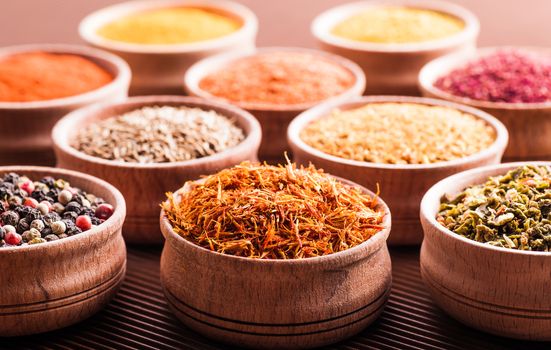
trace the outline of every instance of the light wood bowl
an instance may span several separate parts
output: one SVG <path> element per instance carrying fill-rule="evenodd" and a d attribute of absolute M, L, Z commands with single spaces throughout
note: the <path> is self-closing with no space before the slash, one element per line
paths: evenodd
<path fill-rule="evenodd" d="M 366 95 L 392 94 L 397 95 L 420 95 L 417 83 L 417 77 L 420 70 L 426 63 L 442 55 L 452 52 L 474 50 L 479 32 L 479 22 L 475 15 L 463 7 L 448 2 L 427 0 L 371 0 L 349 3 L 332 8 L 317 16 L 312 23 L 311 31 L 317 40 L 320 47 L 324 50 L 347 58 L 357 63 L 364 70 L 366 77 Z M 335 25 L 349 17 L 371 7 L 386 5 L 406 6 L 434 10 L 450 14 L 464 21 L 465 29 L 458 34 L 442 39 L 428 42 L 416 43 L 392 44 L 361 42 L 336 36 L 330 32 Z"/>
<path fill-rule="evenodd" d="M 87 16 L 80 22 L 79 31 L 81 38 L 91 45 L 104 49 L 118 55 L 128 62 L 132 70 L 133 76 L 130 89 L 131 95 L 138 95 L 183 94 L 181 78 L 190 66 L 201 59 L 216 54 L 236 50 L 245 50 L 254 48 L 258 27 L 258 22 L 254 13 L 246 7 L 233 1 L 221 0 L 142 0 L 140 1 L 129 1 L 109 6 L 94 12 Z M 97 34 L 98 29 L 104 25 L 127 15 L 142 11 L 162 8 L 189 6 L 211 9 L 238 19 L 243 23 L 242 27 L 234 33 L 218 38 L 194 43 L 174 44 L 156 44 L 152 45 L 128 43 L 107 39 Z"/>
<path fill-rule="evenodd" d="M 202 60 L 191 67 L 186 74 L 184 80 L 185 89 L 190 95 L 222 101 L 226 101 L 198 87 L 203 78 L 214 71 L 222 69 L 237 60 L 259 54 L 276 52 L 303 53 L 312 54 L 339 64 L 349 70 L 355 77 L 354 85 L 332 99 L 343 99 L 362 95 L 365 88 L 365 77 L 360 67 L 345 58 L 315 50 L 287 47 L 269 47 L 243 52 L 235 52 L 215 56 Z M 258 119 L 263 129 L 263 141 L 260 147 L 259 158 L 273 163 L 284 162 L 284 152 L 289 150 L 286 138 L 286 130 L 292 119 L 304 111 L 324 101 L 311 103 L 290 105 L 260 105 L 253 103 L 232 103 L 248 111 Z"/>
<path fill-rule="evenodd" d="M 158 223 L 160 204 L 165 198 L 165 193 L 170 190 L 179 187 L 186 181 L 216 172 L 246 160 L 257 161 L 257 153 L 261 138 L 261 129 L 254 117 L 244 111 L 230 105 L 212 102 L 192 97 L 174 96 L 150 96 L 146 97 L 133 97 L 124 102 L 98 105 L 76 111 L 66 116 L 55 126 L 52 134 L 58 167 L 76 170 L 102 178 L 119 188 L 126 199 L 129 211 L 124 228 L 124 237 L 127 243 L 144 244 L 161 244 L 163 240 Z M 187 161 L 164 163 L 154 163 L 144 164 L 113 161 L 90 156 L 73 148 L 70 144 L 75 135 L 75 131 L 95 122 L 143 107 L 156 105 L 197 107 L 207 110 L 213 110 L 234 120 L 237 126 L 241 128 L 246 136 L 244 140 L 236 146 L 214 155 Z"/>
<path fill-rule="evenodd" d="M 359 332 L 376 320 L 385 306 L 391 287 L 391 263 L 386 241 L 391 228 L 391 214 L 385 203 L 380 199 L 378 208 L 385 211 L 384 229 L 360 245 L 342 252 L 320 257 L 294 260 L 252 259 L 217 253 L 196 245 L 175 233 L 165 214 L 161 211 L 160 226 L 166 240 L 161 258 L 161 281 L 169 306 L 178 318 L 189 327 L 216 340 L 248 348 L 281 349 L 299 349 L 316 347 L 338 342 Z M 350 185 L 359 186 L 348 181 L 338 179 Z M 366 194 L 374 195 L 369 191 L 360 187 Z"/>
<path fill-rule="evenodd" d="M 11 167 L 0 167 L 0 176 L 9 172 L 16 172 L 37 180 L 45 175 L 67 180 L 73 185 L 104 199 L 115 207 L 114 214 L 102 224 L 83 233 L 53 242 L 18 247 L 0 248 L 0 260 L 2 264 L 0 283 L 2 294 L 0 301 L 0 337 L 29 335 L 59 329 L 84 320 L 103 308 L 116 293 L 124 278 L 126 267 L 126 251 L 121 232 L 126 210 L 124 198 L 118 190 L 106 182 L 91 176 L 72 171 L 46 167 L 15 166 Z"/>
<path fill-rule="evenodd" d="M 520 339 L 550 341 L 551 337 L 551 299 L 549 295 L 551 264 L 551 253 L 522 251 L 495 247 L 474 241 L 456 234 L 440 225 L 435 219 L 442 195 L 458 193 L 468 186 L 485 182 L 489 177 L 506 173 L 507 171 L 528 163 L 507 163 L 466 171 L 447 178 L 434 185 L 424 196 L 421 206 L 421 219 L 425 234 L 420 257 L 421 275 L 436 304 L 453 317 L 467 325 L 496 335 Z M 551 162 L 537 162 L 533 164 L 551 165 Z"/>
<path fill-rule="evenodd" d="M 548 138 L 551 133 L 551 102 L 539 103 L 500 103 L 474 100 L 453 95 L 433 86 L 437 79 L 447 74 L 452 70 L 460 67 L 478 58 L 492 54 L 497 50 L 514 48 L 512 47 L 492 47 L 480 49 L 475 52 L 453 54 L 439 58 L 427 64 L 421 71 L 419 75 L 419 85 L 424 96 L 439 98 L 475 107 L 492 114 L 505 124 L 510 134 L 510 141 L 504 155 L 504 160 L 509 161 L 532 160 L 551 160 L 551 143 Z M 534 51 L 551 57 L 551 50 L 546 48 L 520 47 L 519 49 Z"/>
<path fill-rule="evenodd" d="M 339 102 L 321 105 L 305 112 L 296 118 L 290 125 L 288 131 L 288 138 L 294 157 L 295 162 L 306 165 L 311 163 L 334 175 L 344 177 L 370 189 L 374 189 L 380 186 L 381 194 L 393 212 L 393 229 L 388 241 L 389 245 L 407 245 L 420 244 L 423 238 L 421 226 L 419 220 L 419 205 L 423 195 L 434 183 L 457 172 L 484 165 L 499 163 L 504 150 L 507 144 L 508 134 L 504 126 L 497 120 L 486 113 L 476 109 L 444 101 L 417 97 L 381 96 L 358 98 L 344 102 Z M 301 131 L 311 122 L 329 115 L 336 108 L 344 110 L 357 108 L 366 104 L 379 102 L 406 102 L 450 107 L 473 115 L 487 122 L 496 131 L 496 140 L 490 147 L 478 153 L 461 159 L 430 164 L 417 164 L 405 165 L 372 163 L 346 159 L 330 155 L 307 145 L 300 137 Z"/>
<path fill-rule="evenodd" d="M 3 132 L 0 141 L 0 165 L 28 164 L 39 165 L 51 165 L 55 163 L 51 137 L 51 131 L 55 123 L 66 114 L 75 109 L 101 101 L 120 101 L 126 99 L 130 77 L 130 70 L 123 60 L 113 55 L 99 50 L 81 46 L 57 44 L 33 44 L 0 48 L 0 58 L 19 53 L 30 52 L 45 52 L 71 54 L 81 56 L 97 64 L 113 75 L 114 80 L 101 88 L 83 94 L 62 98 L 42 101 L 22 102 L 0 102 L 0 128 Z"/>

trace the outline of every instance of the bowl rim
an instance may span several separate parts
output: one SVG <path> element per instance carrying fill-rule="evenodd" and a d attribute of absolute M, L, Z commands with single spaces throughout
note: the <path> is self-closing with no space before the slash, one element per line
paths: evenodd
<path fill-rule="evenodd" d="M 114 51 L 139 54 L 173 54 L 196 53 L 220 48 L 238 43 L 245 39 L 256 36 L 258 29 L 258 20 L 254 12 L 244 5 L 230 0 L 138 0 L 136 1 L 127 1 L 107 6 L 93 12 L 89 14 L 80 21 L 78 28 L 79 35 L 83 40 L 92 45 Z M 168 8 L 174 7 L 194 7 L 214 9 L 231 14 L 241 19 L 243 25 L 234 32 L 215 38 L 191 43 L 171 44 L 138 44 L 108 39 L 96 34 L 99 27 L 118 18 L 145 10 Z"/>
<path fill-rule="evenodd" d="M 26 175 L 31 172 L 43 172 L 61 178 L 65 176 L 75 177 L 87 183 L 94 184 L 106 190 L 111 193 L 115 200 L 112 204 L 115 208 L 113 214 L 104 222 L 82 233 L 54 241 L 23 246 L 18 246 L 0 247 L 0 257 L 4 254 L 30 253 L 37 250 L 52 249 L 73 242 L 77 242 L 87 236 L 98 238 L 107 226 L 114 226 L 117 221 L 120 221 L 121 228 L 126 215 L 126 205 L 125 200 L 121 192 L 111 184 L 97 177 L 76 171 L 60 168 L 36 166 L 17 166 L 0 166 L 0 174 L 4 174 L 10 172 L 16 172 L 23 175 Z"/>
<path fill-rule="evenodd" d="M 352 50 L 371 52 L 405 53 L 435 51 L 458 45 L 471 40 L 475 40 L 480 30 L 480 24 L 478 19 L 471 11 L 457 4 L 445 1 L 425 0 L 366 0 L 347 3 L 333 7 L 317 15 L 311 23 L 310 30 L 313 36 L 319 41 L 325 44 Z M 376 43 L 359 41 L 340 37 L 332 34 L 331 29 L 339 22 L 364 9 L 381 6 L 400 6 L 439 11 L 455 17 L 461 20 L 465 26 L 460 32 L 444 38 L 422 42 L 406 43 Z"/>
<path fill-rule="evenodd" d="M 499 51 L 523 51 L 535 53 L 542 53 L 551 56 L 551 49 L 546 47 L 504 45 L 502 46 L 495 46 L 483 47 L 468 51 L 450 53 L 435 59 L 425 64 L 420 71 L 418 77 L 418 84 L 422 91 L 426 91 L 434 96 L 443 99 L 462 104 L 469 105 L 479 108 L 491 109 L 514 110 L 527 109 L 525 110 L 546 109 L 551 109 L 551 101 L 531 103 L 523 102 L 518 102 L 512 103 L 477 100 L 466 97 L 458 96 L 438 88 L 434 84 L 438 78 L 442 77 L 451 71 L 462 67 L 466 64 L 479 58 L 487 56 Z"/>
<path fill-rule="evenodd" d="M 211 100 L 221 101 L 232 104 L 249 111 L 264 111 L 293 112 L 298 113 L 318 104 L 335 99 L 341 99 L 354 94 L 360 95 L 364 93 L 366 82 L 366 77 L 364 72 L 358 64 L 344 57 L 320 50 L 298 47 L 274 46 L 266 46 L 268 47 L 253 48 L 246 50 L 221 53 L 207 57 L 193 64 L 186 72 L 183 78 L 184 89 L 190 94 Z M 262 104 L 249 102 L 234 102 L 214 95 L 199 87 L 200 83 L 208 74 L 224 68 L 233 62 L 249 57 L 274 53 L 274 52 L 308 54 L 329 61 L 342 67 L 349 71 L 354 77 L 354 83 L 349 87 L 337 95 L 332 96 L 325 100 L 294 104 L 283 105 L 274 103 L 270 104 L 266 103 Z"/>
<path fill-rule="evenodd" d="M 420 170 L 454 168 L 463 165 L 476 162 L 493 154 L 503 153 L 508 143 L 508 132 L 504 124 L 490 114 L 472 107 L 467 106 L 443 100 L 421 97 L 399 96 L 384 96 L 364 96 L 343 101 L 336 101 L 319 105 L 300 114 L 291 122 L 287 130 L 287 139 L 292 148 L 296 148 L 305 153 L 329 162 L 368 169 L 407 170 Z M 425 164 L 393 164 L 369 162 L 347 159 L 328 154 L 305 143 L 300 136 L 301 131 L 311 122 L 328 116 L 331 111 L 337 108 L 349 107 L 359 107 L 366 104 L 375 103 L 387 103 L 385 102 L 406 103 L 414 103 L 432 106 L 439 106 L 452 108 L 471 115 L 486 122 L 496 132 L 496 137 L 493 143 L 488 147 L 468 156 L 452 160 Z"/>
<path fill-rule="evenodd" d="M 329 174 L 328 175 L 336 179 L 341 183 L 358 188 L 364 193 L 370 196 L 377 198 L 377 208 L 384 210 L 384 217 L 383 222 L 384 228 L 376 233 L 371 237 L 357 246 L 338 252 L 326 255 L 308 258 L 296 259 L 259 259 L 243 257 L 215 252 L 200 246 L 186 239 L 175 233 L 170 222 L 166 216 L 164 209 L 161 209 L 160 220 L 161 230 L 165 239 L 165 244 L 171 244 L 171 238 L 190 249 L 194 250 L 200 254 L 206 254 L 209 258 L 216 259 L 229 260 L 237 263 L 250 264 L 258 266 L 264 266 L 274 264 L 281 266 L 309 266 L 329 262 L 342 261 L 345 257 L 354 261 L 371 255 L 380 249 L 386 247 L 386 242 L 391 232 L 391 213 L 388 206 L 381 197 L 377 196 L 370 190 L 354 182 Z M 201 179 L 194 181 L 201 181 Z"/>
<path fill-rule="evenodd" d="M 487 177 L 498 175 L 515 168 L 526 165 L 540 165 L 551 166 L 551 161 L 524 161 L 522 162 L 514 162 L 491 165 L 471 169 L 454 174 L 441 180 L 436 183 L 426 192 L 421 201 L 420 210 L 420 218 L 428 223 L 434 228 L 447 237 L 459 241 L 462 245 L 489 250 L 493 252 L 505 254 L 518 254 L 541 257 L 551 257 L 551 252 L 528 251 L 522 250 L 502 248 L 475 241 L 455 233 L 441 225 L 436 220 L 436 213 L 430 216 L 430 205 L 436 201 L 440 202 L 440 197 L 446 193 L 445 188 L 456 181 L 466 177 L 480 175 L 487 173 Z"/>
<path fill-rule="evenodd" d="M 26 44 L 22 45 L 9 46 L 0 48 L 0 57 L 8 57 L 15 54 L 35 52 L 40 52 L 75 55 L 85 58 L 98 65 L 107 71 L 106 67 L 96 61 L 103 61 L 110 65 L 114 68 L 113 80 L 106 84 L 96 89 L 80 94 L 54 99 L 23 102 L 14 102 L 0 101 L 0 110 L 13 109 L 18 109 L 22 110 L 29 109 L 53 108 L 71 105 L 84 104 L 90 104 L 96 101 L 102 96 L 113 94 L 122 87 L 125 87 L 125 92 L 130 84 L 131 74 L 131 70 L 127 63 L 121 58 L 115 55 L 97 48 L 93 48 L 81 45 L 65 44 Z"/>
<path fill-rule="evenodd" d="M 161 169 L 197 166 L 219 161 L 228 157 L 258 146 L 262 137 L 261 127 L 259 123 L 250 113 L 232 105 L 195 97 L 171 95 L 153 95 L 149 96 L 134 96 L 123 101 L 102 103 L 86 106 L 71 112 L 59 120 L 54 126 L 51 133 L 54 147 L 71 156 L 87 162 L 110 167 L 144 169 Z M 88 119 L 108 108 L 130 105 L 136 103 L 145 105 L 141 107 L 161 105 L 168 103 L 173 103 L 183 107 L 190 106 L 206 110 L 216 108 L 223 111 L 218 113 L 226 117 L 230 114 L 237 115 L 250 130 L 242 141 L 234 146 L 212 155 L 184 161 L 159 163 L 138 163 L 109 160 L 89 155 L 76 149 L 69 144 L 69 136 L 62 131 L 67 129 L 66 125 L 71 125 L 74 118 Z M 238 126 L 245 133 L 245 129 Z"/>

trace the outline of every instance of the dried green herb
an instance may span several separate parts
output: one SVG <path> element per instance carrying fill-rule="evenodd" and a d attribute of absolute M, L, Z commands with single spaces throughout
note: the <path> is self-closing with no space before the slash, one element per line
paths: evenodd
<path fill-rule="evenodd" d="M 523 166 L 508 172 L 501 176 L 491 177 L 483 184 L 472 186 L 450 199 L 446 194 L 441 200 L 437 221 L 450 230 L 460 235 L 473 240 L 505 248 L 547 252 L 551 250 L 551 166 Z"/>
<path fill-rule="evenodd" d="M 384 228 L 382 224 L 385 213 L 377 206 L 377 198 L 364 193 L 358 188 L 346 185 L 312 166 L 298 168 L 293 164 L 274 166 L 255 164 L 245 162 L 237 166 L 207 177 L 201 181 L 189 181 L 179 192 L 167 194 L 168 200 L 162 206 L 176 233 L 199 246 L 221 253 L 259 259 L 293 259 L 320 256 L 346 250 L 362 243 Z"/>

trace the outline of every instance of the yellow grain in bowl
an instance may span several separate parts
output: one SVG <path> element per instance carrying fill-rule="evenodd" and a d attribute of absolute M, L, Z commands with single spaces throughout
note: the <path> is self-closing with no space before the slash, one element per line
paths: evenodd
<path fill-rule="evenodd" d="M 182 7 L 173 7 L 140 12 L 125 16 L 106 24 L 98 30 L 97 34 L 107 39 L 134 44 L 184 44 L 214 39 L 228 35 L 240 29 L 242 23 L 237 19 L 206 8 Z"/>
<path fill-rule="evenodd" d="M 338 23 L 331 31 L 333 35 L 356 41 L 387 44 L 396 44 L 415 43 L 441 39 L 461 32 L 465 28 L 465 23 L 457 17 L 438 11 L 417 8 L 393 6 L 376 6 L 351 16 Z"/>
<path fill-rule="evenodd" d="M 348 110 L 336 110 L 326 117 L 314 121 L 301 130 L 300 137 L 308 145 L 325 153 L 345 159 L 386 164 L 427 164 L 448 161 L 469 156 L 488 148 L 496 139 L 496 134 L 493 128 L 484 121 L 472 115 L 453 108 L 412 103 L 402 103 L 388 102 L 386 103 L 369 103 L 361 107 Z"/>

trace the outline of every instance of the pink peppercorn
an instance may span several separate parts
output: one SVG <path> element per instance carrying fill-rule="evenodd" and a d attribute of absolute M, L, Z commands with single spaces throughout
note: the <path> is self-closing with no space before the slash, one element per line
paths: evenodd
<path fill-rule="evenodd" d="M 100 219 L 102 220 L 106 220 L 110 217 L 111 217 L 114 211 L 114 209 L 112 205 L 105 203 L 99 205 L 95 211 L 95 216 Z"/>
<path fill-rule="evenodd" d="M 7 244 L 12 245 L 18 245 L 20 244 L 22 240 L 22 236 L 17 233 L 9 231 L 5 233 L 4 240 Z"/>
<path fill-rule="evenodd" d="M 20 184 L 19 183 L 19 188 L 24 191 L 29 195 L 33 192 L 35 187 L 33 182 L 29 180 L 27 180 Z"/>
<path fill-rule="evenodd" d="M 75 225 L 83 231 L 85 231 L 89 230 L 92 226 L 91 218 L 87 215 L 82 215 L 78 216 L 75 222 Z"/>
<path fill-rule="evenodd" d="M 30 207 L 35 208 L 38 206 L 38 201 L 36 199 L 29 197 L 28 197 L 24 199 L 23 205 L 26 206 Z"/>
<path fill-rule="evenodd" d="M 436 87 L 454 95 L 481 101 L 513 103 L 537 103 L 551 100 L 551 58 L 545 58 L 532 53 L 509 49 L 497 51 L 452 71 L 447 75 L 438 79 L 435 83 Z"/>

